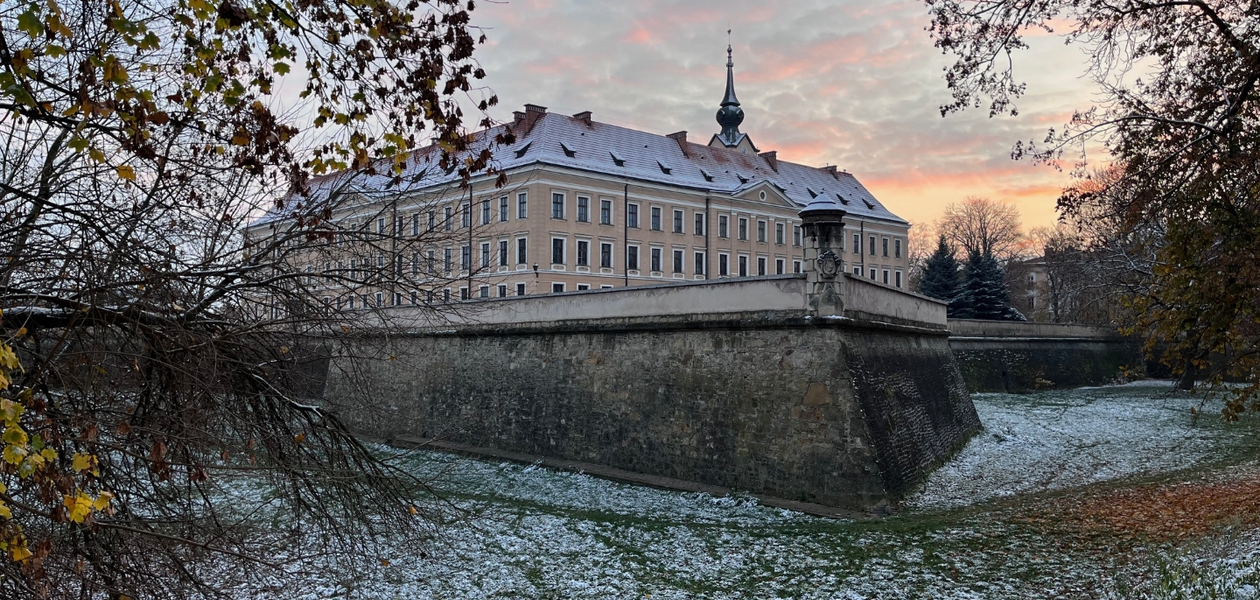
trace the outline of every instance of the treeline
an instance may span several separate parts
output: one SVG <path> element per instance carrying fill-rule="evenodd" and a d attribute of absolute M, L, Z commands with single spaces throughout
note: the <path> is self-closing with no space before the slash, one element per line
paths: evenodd
<path fill-rule="evenodd" d="M 1127 322 L 1123 304 L 1122 268 L 1109 258 L 1115 249 L 1097 223 L 1061 222 L 1052 227 L 1035 228 L 1025 234 L 1017 208 L 1008 203 L 981 197 L 970 197 L 946 207 L 943 217 L 931 225 L 916 225 L 911 244 L 911 286 L 922 294 L 949 302 L 948 313 L 950 318 L 1117 325 Z"/>

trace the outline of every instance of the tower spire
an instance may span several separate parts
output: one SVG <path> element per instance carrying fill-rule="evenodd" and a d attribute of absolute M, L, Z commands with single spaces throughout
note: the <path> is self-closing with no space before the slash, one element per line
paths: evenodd
<path fill-rule="evenodd" d="M 733 147 L 738 145 L 743 135 L 739 130 L 739 126 L 745 118 L 735 92 L 733 70 L 733 51 L 728 37 L 732 30 L 728 29 L 727 68 L 727 77 L 725 94 L 716 116 L 717 121 L 722 128 L 718 136 L 722 143 L 728 147 Z"/>

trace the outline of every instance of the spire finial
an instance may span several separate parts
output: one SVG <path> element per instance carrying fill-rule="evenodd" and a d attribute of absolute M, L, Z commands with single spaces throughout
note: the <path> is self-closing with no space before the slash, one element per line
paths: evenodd
<path fill-rule="evenodd" d="M 727 78 L 725 94 L 717 114 L 717 120 L 722 129 L 719 136 L 728 147 L 737 145 L 742 136 L 738 128 L 743 121 L 744 115 L 735 93 L 733 73 L 733 53 L 729 37 L 732 30 L 728 29 L 728 43 Z"/>

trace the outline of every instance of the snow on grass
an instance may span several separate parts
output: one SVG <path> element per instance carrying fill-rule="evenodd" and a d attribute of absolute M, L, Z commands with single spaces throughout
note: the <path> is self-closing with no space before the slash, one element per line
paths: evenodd
<path fill-rule="evenodd" d="M 1257 433 L 1249 423 L 1226 426 L 1219 417 L 1219 403 L 1208 402 L 1198 420 L 1191 412 L 1204 398 L 1172 390 L 1169 383 L 1156 381 L 1100 388 L 1088 388 L 1023 395 L 1001 394 L 974 394 L 973 398 L 984 429 L 952 460 L 929 476 L 921 491 L 906 499 L 905 506 L 914 509 L 947 509 L 1003 497 L 1068 488 L 1132 476 L 1149 475 L 1200 465 L 1219 459 Z"/>
<path fill-rule="evenodd" d="M 318 569 L 304 588 L 249 593 L 251 597 L 388 600 L 501 598 L 822 599 L 1099 597 L 1109 590 L 1149 590 L 1159 564 L 1135 564 L 1132 555 L 1047 533 L 1008 517 L 1009 508 L 947 510 L 983 500 L 1188 467 L 1214 460 L 1255 430 L 1223 426 L 1208 416 L 1191 423 L 1188 410 L 1198 399 L 1166 395 L 1161 387 L 1151 384 L 1023 395 L 978 395 L 975 402 L 987 429 L 935 475 L 913 501 L 915 509 L 895 518 L 866 522 L 832 521 L 759 505 L 749 498 L 673 492 L 611 482 L 580 473 L 558 472 L 536 466 L 482 461 L 438 452 L 415 452 L 399 460 L 414 474 L 427 481 L 456 508 L 439 527 L 437 538 L 421 547 L 398 543 L 382 545 L 366 569 Z M 1151 560 L 1168 560 L 1189 578 L 1204 573 L 1226 578 L 1230 590 L 1255 591 L 1257 553 L 1239 555 L 1236 562 L 1212 553 L 1187 554 L 1156 548 Z M 1173 583 L 1173 589 L 1198 590 L 1189 584 Z"/>

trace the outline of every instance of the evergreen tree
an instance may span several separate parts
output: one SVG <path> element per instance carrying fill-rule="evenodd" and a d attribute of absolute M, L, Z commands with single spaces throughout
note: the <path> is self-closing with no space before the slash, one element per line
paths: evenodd
<path fill-rule="evenodd" d="M 1003 268 L 991 254 L 971 251 L 964 266 L 964 287 L 962 295 L 967 303 L 966 310 L 957 311 L 970 313 L 965 317 L 960 315 L 955 318 L 970 318 L 992 320 L 1027 320 L 1017 311 L 1008 305 L 1008 292 L 1005 285 Z"/>
<path fill-rule="evenodd" d="M 926 261 L 924 267 L 924 273 L 918 284 L 919 292 L 924 295 L 949 302 L 948 313 L 949 318 L 960 318 L 955 313 L 959 310 L 958 302 L 965 299 L 962 294 L 962 285 L 959 276 L 959 264 L 954 256 L 954 252 L 949 246 L 944 235 L 939 237 L 938 248 Z"/>

